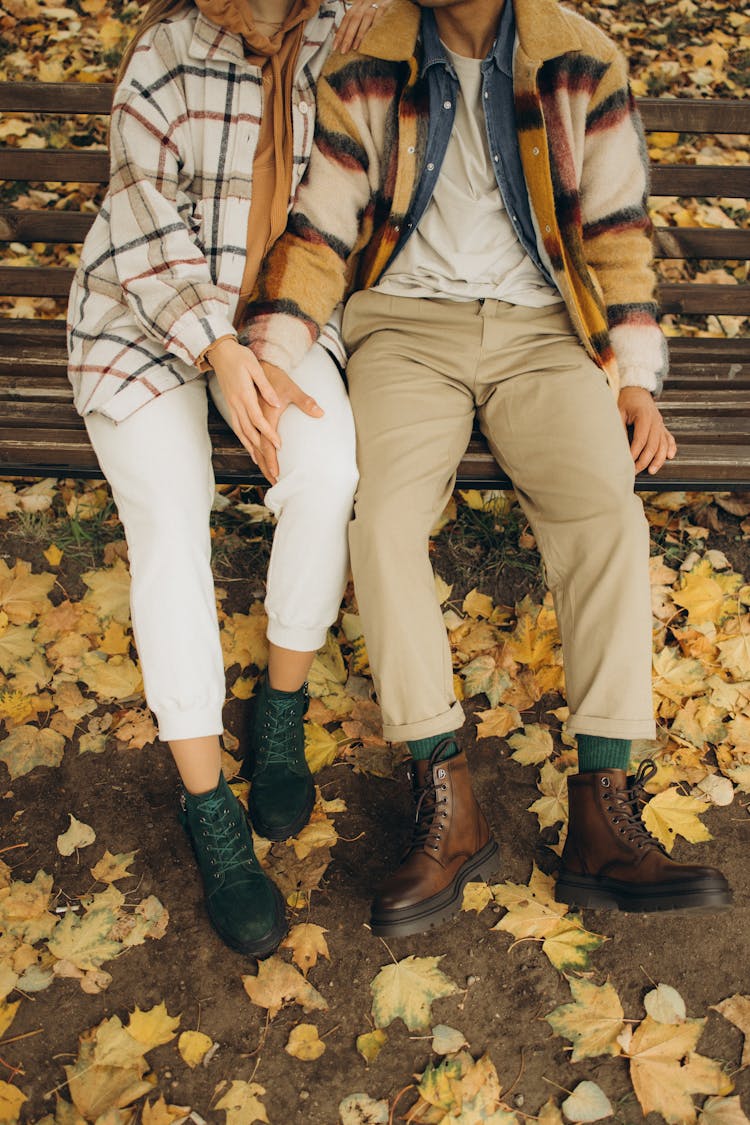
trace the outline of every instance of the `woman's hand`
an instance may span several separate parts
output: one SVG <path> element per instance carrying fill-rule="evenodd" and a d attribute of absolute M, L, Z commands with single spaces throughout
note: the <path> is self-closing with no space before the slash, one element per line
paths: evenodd
<path fill-rule="evenodd" d="M 269 384 L 273 388 L 279 403 L 278 407 L 270 406 L 267 401 L 262 401 L 260 405 L 266 420 L 276 433 L 279 419 L 288 406 L 293 405 L 312 418 L 321 418 L 324 412 L 314 399 L 304 391 L 281 369 L 263 362 L 262 366 Z M 277 451 L 279 447 L 271 443 L 267 438 L 263 436 L 257 455 L 257 463 L 266 478 L 272 485 L 277 483 L 279 475 Z"/>
<path fill-rule="evenodd" d="M 230 411 L 230 425 L 257 465 L 262 440 L 275 450 L 279 448 L 281 443 L 274 424 L 267 417 L 263 407 L 278 411 L 281 403 L 252 350 L 233 338 L 227 338 L 218 342 L 207 352 L 206 357 L 217 377 L 223 394 Z"/>
<path fill-rule="evenodd" d="M 618 405 L 624 425 L 634 427 L 630 448 L 637 472 L 647 469 L 650 474 L 655 474 L 663 465 L 666 459 L 673 459 L 677 450 L 675 439 L 666 426 L 662 416 L 650 392 L 643 388 L 629 385 L 619 392 Z"/>
<path fill-rule="evenodd" d="M 344 54 L 352 50 L 358 49 L 365 35 L 378 21 L 394 0 L 353 0 L 337 32 L 333 42 L 333 49 Z"/>

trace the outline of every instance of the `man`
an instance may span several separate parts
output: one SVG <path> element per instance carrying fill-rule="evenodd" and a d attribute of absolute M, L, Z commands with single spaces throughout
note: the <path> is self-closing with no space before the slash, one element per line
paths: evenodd
<path fill-rule="evenodd" d="M 569 779 L 570 822 L 556 896 L 569 903 L 634 910 L 724 906 L 731 900 L 725 879 L 716 869 L 676 864 L 648 834 L 640 818 L 640 796 L 650 768 L 627 781 L 631 739 L 654 738 L 647 524 L 633 489 L 634 469 L 656 472 L 677 448 L 653 400 L 665 373 L 666 347 L 656 321 L 648 214 L 647 157 L 622 58 L 595 26 L 548 0 L 399 0 L 355 55 L 332 57 L 319 86 L 317 140 L 288 231 L 269 260 L 247 340 L 270 370 L 291 371 L 348 288 L 355 288 L 343 318 L 350 394 L 356 421 L 360 482 L 349 540 L 358 600 L 387 738 L 407 741 L 413 757 L 417 824 L 405 861 L 381 889 L 372 908 L 373 932 L 392 937 L 426 930 L 458 911 L 465 882 L 495 873 L 498 851 L 475 799 L 455 734 L 464 717 L 454 695 L 451 661 L 428 556 L 428 534 L 451 492 L 475 414 L 500 465 L 511 478 L 540 547 L 561 628 L 571 732 L 578 736 L 580 774 Z M 276 452 L 265 442 L 260 463 L 274 480 Z"/>

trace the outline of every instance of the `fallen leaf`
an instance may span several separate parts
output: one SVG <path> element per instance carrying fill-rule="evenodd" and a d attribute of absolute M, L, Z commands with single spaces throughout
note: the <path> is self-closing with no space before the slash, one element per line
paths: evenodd
<path fill-rule="evenodd" d="M 368 1066 L 372 1064 L 381 1052 L 388 1038 L 386 1033 L 381 1029 L 377 1028 L 372 1031 L 359 1035 L 356 1040 L 356 1049 L 364 1059 Z"/>
<path fill-rule="evenodd" d="M 377 1101 L 364 1093 L 355 1093 L 347 1096 L 340 1103 L 338 1108 L 340 1125 L 388 1125 L 389 1119 L 389 1106 L 387 1101 L 383 1100 Z"/>
<path fill-rule="evenodd" d="M 165 1003 L 163 1000 L 159 1005 L 155 1005 L 151 1009 L 142 1011 L 138 1006 L 130 1015 L 126 1030 L 134 1039 L 143 1045 L 145 1051 L 169 1042 L 175 1037 L 180 1021 L 180 1016 L 174 1017 L 169 1016 Z"/>
<path fill-rule="evenodd" d="M 27 1099 L 19 1088 L 0 1079 L 0 1122 L 4 1125 L 13 1125 L 19 1118 L 21 1107 Z"/>
<path fill-rule="evenodd" d="M 708 841 L 713 837 L 698 817 L 710 807 L 710 803 L 693 797 L 686 797 L 679 793 L 675 787 L 670 787 L 649 800 L 643 811 L 642 819 L 645 826 L 670 853 L 677 835 L 681 835 L 690 842 Z"/>
<path fill-rule="evenodd" d="M 656 1022 L 671 1025 L 682 1023 L 686 1018 L 686 1007 L 683 999 L 674 987 L 661 983 L 655 988 L 648 992 L 644 998 L 644 1006 L 646 1011 Z"/>
<path fill-rule="evenodd" d="M 12 780 L 28 773 L 39 766 L 56 767 L 62 761 L 65 742 L 64 737 L 56 731 L 49 728 L 40 729 L 29 725 L 22 725 L 13 728 L 0 742 L 0 759 L 6 763 Z"/>
<path fill-rule="evenodd" d="M 583 1081 L 577 1085 L 572 1094 L 562 1102 L 562 1111 L 569 1120 L 575 1122 L 594 1122 L 613 1115 L 613 1109 L 609 1100 L 601 1089 L 596 1083 L 589 1081 Z"/>
<path fill-rule="evenodd" d="M 90 870 L 94 880 L 111 884 L 121 879 L 133 877 L 132 873 L 127 870 L 132 863 L 137 851 L 113 854 L 107 850 L 95 866 Z"/>
<path fill-rule="evenodd" d="M 70 822 L 68 829 L 57 837 L 57 848 L 61 855 L 69 856 L 76 850 L 90 845 L 97 838 L 94 830 L 88 825 L 76 819 L 73 814 L 69 814 Z"/>
<path fill-rule="evenodd" d="M 702 1108 L 698 1120 L 698 1125 L 750 1125 L 750 1122 L 742 1109 L 739 1096 L 732 1097 L 711 1097 L 707 1099 Z"/>
<path fill-rule="evenodd" d="M 540 724 L 531 724 L 525 727 L 522 733 L 515 734 L 508 738 L 508 745 L 513 748 L 512 758 L 523 765 L 535 765 L 546 761 L 552 755 L 554 747 L 552 738 L 547 727 Z"/>
<path fill-rule="evenodd" d="M 285 1049 L 288 1054 L 303 1061 L 312 1061 L 322 1056 L 326 1048 L 325 1043 L 320 1039 L 317 1027 L 311 1024 L 303 1023 L 292 1028 Z"/>
<path fill-rule="evenodd" d="M 257 976 L 244 976 L 242 980 L 246 992 L 252 1002 L 268 1010 L 269 1018 L 273 1019 L 284 1005 L 290 1003 L 299 1003 L 305 1012 L 328 1009 L 328 1004 L 318 991 L 294 968 L 275 954 L 266 960 L 259 962 Z"/>
<path fill-rule="evenodd" d="M 433 1052 L 439 1055 L 446 1055 L 455 1053 L 468 1045 L 462 1032 L 449 1026 L 440 1024 L 435 1026 L 432 1030 L 432 1048 Z"/>
<path fill-rule="evenodd" d="M 429 1026 L 431 1005 L 434 1000 L 455 994 L 459 987 L 438 968 L 441 957 L 417 957 L 411 955 L 397 963 L 383 967 L 369 986 L 373 997 L 372 1012 L 376 1027 L 385 1028 L 398 1018 L 402 1019 L 408 1029 L 412 1031 L 420 1030 Z"/>
<path fill-rule="evenodd" d="M 205 1056 L 213 1045 L 211 1037 L 199 1031 L 188 1030 L 181 1033 L 178 1042 L 178 1051 L 184 1061 L 192 1070 L 201 1064 Z"/>
<path fill-rule="evenodd" d="M 259 1083 L 234 1080 L 231 1084 L 230 1088 L 216 1104 L 216 1109 L 224 1109 L 226 1113 L 226 1125 L 253 1125 L 256 1121 L 268 1125 L 269 1121 L 265 1108 L 260 1100 L 266 1093 L 265 1089 Z"/>
<path fill-rule="evenodd" d="M 322 956 L 330 961 L 330 955 L 324 935 L 328 931 L 318 925 L 310 923 L 303 923 L 294 926 L 281 944 L 281 948 L 288 948 L 293 951 L 292 960 L 302 971 L 305 976 L 317 963 L 318 957 Z"/>
<path fill-rule="evenodd" d="M 617 1039 L 625 1026 L 623 1009 L 615 988 L 608 982 L 598 987 L 590 981 L 571 978 L 569 981 L 573 1002 L 560 1006 L 544 1017 L 556 1033 L 569 1040 L 573 1045 L 571 1062 L 603 1055 L 619 1055 L 621 1051 Z"/>

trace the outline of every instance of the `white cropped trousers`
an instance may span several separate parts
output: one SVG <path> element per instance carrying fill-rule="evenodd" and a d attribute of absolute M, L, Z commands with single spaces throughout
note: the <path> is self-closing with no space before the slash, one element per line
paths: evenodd
<path fill-rule="evenodd" d="M 214 479 L 207 422 L 207 382 L 200 377 L 159 397 L 118 425 L 100 414 L 86 416 L 86 426 L 103 472 L 110 484 L 127 539 L 131 574 L 131 618 L 149 706 L 157 717 L 160 739 L 167 741 L 222 734 L 225 679 L 211 568 L 209 518 L 214 497 Z M 323 418 L 311 419 L 291 405 L 280 419 L 279 481 L 266 492 L 265 503 L 277 519 L 267 579 L 268 638 L 275 645 L 297 651 L 314 651 L 324 644 L 328 627 L 335 621 L 348 575 L 347 530 L 357 478 L 354 425 L 343 379 L 329 354 L 317 343 L 292 376 L 324 409 Z M 215 376 L 208 387 L 223 415 L 228 414 Z"/>

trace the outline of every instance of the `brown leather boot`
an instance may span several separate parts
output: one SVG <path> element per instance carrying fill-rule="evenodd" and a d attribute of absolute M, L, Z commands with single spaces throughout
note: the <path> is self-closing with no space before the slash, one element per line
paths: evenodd
<path fill-rule="evenodd" d="M 555 900 L 573 905 L 641 912 L 694 908 L 709 910 L 720 909 L 731 905 L 731 891 L 722 873 L 715 868 L 676 863 L 644 827 L 641 817 L 644 786 L 657 770 L 652 760 L 641 762 L 636 778 L 627 778 L 624 771 L 615 769 L 581 773 L 568 777 L 569 829 L 562 855 L 562 870 L 556 886 Z"/>
<path fill-rule="evenodd" d="M 452 917 L 460 909 L 464 887 L 468 882 L 487 879 L 498 871 L 498 846 L 491 836 L 487 822 L 474 798 L 465 753 L 457 753 L 455 740 L 447 738 L 436 747 L 428 761 L 416 761 L 411 764 L 411 776 L 416 807 L 413 837 L 400 867 L 381 887 L 372 907 L 371 927 L 373 934 L 384 937 L 405 936 L 427 931 Z"/>

